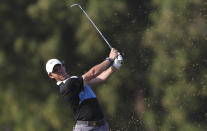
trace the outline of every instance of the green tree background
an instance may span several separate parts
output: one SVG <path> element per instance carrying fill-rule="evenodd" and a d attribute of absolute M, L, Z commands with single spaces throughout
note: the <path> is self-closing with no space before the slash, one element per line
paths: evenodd
<path fill-rule="evenodd" d="M 113 1 L 107 0 L 102 1 L 88 0 L 31 0 L 27 1 L 23 0 L 0 0 L 0 73 L 0 130 L 5 131 L 65 131 L 72 130 L 74 123 L 73 115 L 71 109 L 59 94 L 59 90 L 56 86 L 55 81 L 51 81 L 48 77 L 45 70 L 45 64 L 49 58 L 58 58 L 66 62 L 68 72 L 72 75 L 81 75 L 93 66 L 106 58 L 110 51 L 107 46 L 94 28 L 79 8 L 69 8 L 72 3 L 80 3 L 113 46 L 121 52 L 124 58 L 124 63 L 122 68 L 118 71 L 104 84 L 99 87 L 93 88 L 96 93 L 110 127 L 111 131 L 205 131 L 207 128 L 207 108 L 206 104 L 207 96 L 207 55 L 206 51 L 207 47 L 207 2 L 204 0 L 183 0 L 179 1 L 171 0 L 150 0 L 140 1 L 132 0 L 128 1 L 118 0 Z"/>

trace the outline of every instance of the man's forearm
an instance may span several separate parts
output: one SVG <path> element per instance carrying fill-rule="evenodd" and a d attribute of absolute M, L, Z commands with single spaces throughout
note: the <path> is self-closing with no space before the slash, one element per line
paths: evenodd
<path fill-rule="evenodd" d="M 102 80 L 105 81 L 112 75 L 112 73 L 116 71 L 116 69 L 112 66 L 110 67 L 99 75 L 99 76 L 96 77 L 100 79 Z"/>
<path fill-rule="evenodd" d="M 103 62 L 93 67 L 86 73 L 82 76 L 84 80 L 85 83 L 83 84 L 86 84 L 91 80 L 97 77 L 98 76 L 104 71 L 111 65 L 111 62 L 108 60 L 104 60 Z"/>
<path fill-rule="evenodd" d="M 106 81 L 117 69 L 114 67 L 112 66 L 110 67 L 104 71 L 98 76 L 90 81 L 89 84 L 89 85 L 94 86 L 99 85 Z"/>
<path fill-rule="evenodd" d="M 108 68 L 116 58 L 118 55 L 118 51 L 116 49 L 112 48 L 108 58 L 101 63 L 91 68 L 88 72 L 83 75 L 82 76 L 84 84 L 85 85 L 86 85 L 90 82 L 89 81 L 95 78 Z"/>
<path fill-rule="evenodd" d="M 111 64 L 112 63 L 108 60 L 104 60 L 103 62 L 93 67 L 89 70 L 90 73 L 93 78 L 91 79 L 95 78 L 108 68 Z"/>

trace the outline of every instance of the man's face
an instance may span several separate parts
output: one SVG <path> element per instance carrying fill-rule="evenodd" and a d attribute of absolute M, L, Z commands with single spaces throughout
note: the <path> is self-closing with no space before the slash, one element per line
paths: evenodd
<path fill-rule="evenodd" d="M 52 78 L 56 79 L 57 81 L 61 81 L 65 80 L 65 79 L 68 75 L 66 71 L 65 66 L 61 64 L 58 64 L 54 66 L 53 71 L 53 72 L 49 74 L 49 77 Z"/>

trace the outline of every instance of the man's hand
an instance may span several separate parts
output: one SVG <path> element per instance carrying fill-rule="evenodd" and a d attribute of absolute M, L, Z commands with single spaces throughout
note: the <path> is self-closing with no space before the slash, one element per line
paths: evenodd
<path fill-rule="evenodd" d="M 118 69 L 122 66 L 123 58 L 120 54 L 121 53 L 117 53 L 119 54 L 117 58 L 115 59 L 113 63 L 113 68 L 114 66 L 117 70 Z"/>
<path fill-rule="evenodd" d="M 116 49 L 112 48 L 110 54 L 109 53 L 109 58 L 113 60 L 114 61 L 118 55 L 118 51 Z"/>

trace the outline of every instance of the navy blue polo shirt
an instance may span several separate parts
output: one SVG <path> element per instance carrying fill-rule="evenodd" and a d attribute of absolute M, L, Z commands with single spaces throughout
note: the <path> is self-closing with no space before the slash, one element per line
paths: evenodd
<path fill-rule="evenodd" d="M 88 121 L 93 121 L 100 120 L 104 118 L 103 115 L 101 108 L 97 100 L 96 96 L 92 90 L 89 85 L 88 85 L 84 87 L 83 82 L 83 78 L 81 77 L 73 76 L 63 81 L 60 85 L 59 83 L 60 88 L 60 92 L 61 94 L 64 98 L 70 105 L 75 115 L 75 119 L 77 120 Z"/>

